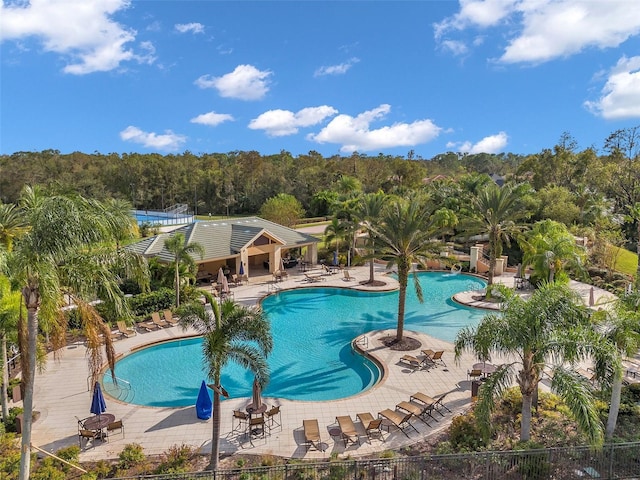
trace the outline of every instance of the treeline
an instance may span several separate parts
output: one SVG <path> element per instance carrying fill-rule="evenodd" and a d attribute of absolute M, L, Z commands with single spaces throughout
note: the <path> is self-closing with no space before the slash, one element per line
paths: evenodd
<path fill-rule="evenodd" d="M 285 151 L 275 155 L 264 155 L 251 151 L 194 155 L 188 151 L 182 154 L 89 154 L 77 152 L 64 155 L 54 149 L 40 152 L 23 152 L 0 156 L 0 200 L 5 203 L 16 201 L 24 184 L 57 184 L 93 198 L 102 199 L 110 197 L 128 200 L 138 209 L 162 209 L 178 203 L 187 204 L 199 214 L 251 214 L 258 211 L 265 200 L 279 193 L 291 194 L 299 200 L 310 217 L 327 215 L 323 202 L 313 202 L 313 197 L 320 192 L 332 189 L 340 178 L 346 175 L 358 179 L 365 192 L 383 191 L 394 192 L 420 187 L 424 180 L 438 175 L 457 176 L 469 172 L 511 174 L 526 157 L 510 154 L 493 154 L 462 155 L 451 153 L 440 155 L 430 160 L 415 159 L 384 155 L 373 156 L 359 155 L 325 157 L 314 151 L 295 157 Z"/>

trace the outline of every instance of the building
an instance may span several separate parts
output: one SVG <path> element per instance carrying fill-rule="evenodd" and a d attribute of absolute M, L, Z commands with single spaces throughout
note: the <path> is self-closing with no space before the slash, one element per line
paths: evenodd
<path fill-rule="evenodd" d="M 243 274 L 250 278 L 252 271 L 258 274 L 272 273 L 286 266 L 294 265 L 298 261 L 304 261 L 313 264 L 317 263 L 317 238 L 257 217 L 247 217 L 214 221 L 199 221 L 185 225 L 167 233 L 163 233 L 147 238 L 129 246 L 131 250 L 148 258 L 155 257 L 160 261 L 168 263 L 174 260 L 173 256 L 164 246 L 165 240 L 178 233 L 182 233 L 188 243 L 198 243 L 204 248 L 205 254 L 201 259 L 197 254 L 192 257 L 198 266 L 197 281 L 204 281 L 215 279 L 220 268 L 230 275 L 235 274 Z"/>

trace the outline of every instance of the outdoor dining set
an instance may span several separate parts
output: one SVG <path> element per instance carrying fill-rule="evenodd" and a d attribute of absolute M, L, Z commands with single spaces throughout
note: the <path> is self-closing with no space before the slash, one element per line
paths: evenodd
<path fill-rule="evenodd" d="M 76 416 L 78 431 L 78 437 L 80 448 L 83 448 L 83 441 L 85 449 L 91 441 L 93 447 L 96 440 L 108 441 L 109 436 L 117 432 L 124 436 L 124 425 L 122 420 L 116 420 L 115 415 L 106 413 L 106 403 L 100 385 L 97 381 L 94 386 L 90 411 L 94 415 L 81 419 Z"/>

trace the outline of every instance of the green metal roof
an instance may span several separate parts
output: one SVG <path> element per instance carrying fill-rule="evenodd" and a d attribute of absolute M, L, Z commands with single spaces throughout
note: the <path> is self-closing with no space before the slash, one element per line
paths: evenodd
<path fill-rule="evenodd" d="M 126 247 L 134 252 L 149 257 L 156 257 L 160 260 L 166 262 L 173 262 L 173 255 L 164 248 L 164 241 L 177 233 L 183 233 L 188 243 L 196 242 L 203 246 L 205 253 L 202 259 L 195 255 L 193 260 L 197 262 L 233 257 L 239 254 L 240 250 L 249 245 L 261 235 L 265 234 L 289 249 L 319 242 L 317 238 L 258 217 L 248 217 L 225 220 L 194 222 L 167 233 L 163 233 L 142 240 Z"/>

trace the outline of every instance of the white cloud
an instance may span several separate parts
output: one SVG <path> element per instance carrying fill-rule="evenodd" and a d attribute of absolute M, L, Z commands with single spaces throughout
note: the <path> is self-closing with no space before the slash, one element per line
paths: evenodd
<path fill-rule="evenodd" d="M 359 59 L 354 57 L 345 62 L 341 64 L 330 66 L 323 66 L 317 69 L 314 74 L 315 77 L 329 75 L 341 75 L 346 73 L 352 66 L 360 61 Z"/>
<path fill-rule="evenodd" d="M 199 115 L 191 119 L 190 122 L 205 125 L 212 126 L 216 126 L 227 121 L 233 121 L 234 119 L 232 115 L 226 114 L 220 114 L 212 111 L 204 114 Z"/>
<path fill-rule="evenodd" d="M 178 32 L 183 33 L 192 33 L 196 34 L 200 33 L 204 33 L 205 28 L 202 24 L 193 22 L 195 23 L 179 24 L 175 24 L 175 28 Z"/>
<path fill-rule="evenodd" d="M 631 37 L 640 33 L 640 2 L 623 0 L 597 1 L 571 0 L 461 0 L 459 13 L 434 25 L 436 39 L 440 41 L 451 41 L 446 35 L 472 28 L 485 29 L 499 25 L 508 24 L 511 32 L 511 36 L 499 61 L 505 63 L 539 63 L 576 54 L 589 47 L 602 48 L 616 47 Z"/>
<path fill-rule="evenodd" d="M 445 40 L 440 43 L 441 48 L 450 52 L 455 56 L 460 56 L 465 54 L 468 52 L 468 48 L 464 42 L 451 40 Z"/>
<path fill-rule="evenodd" d="M 485 137 L 485 138 L 474 144 L 468 141 L 458 145 L 458 151 L 471 154 L 488 153 L 498 153 L 504 150 L 508 142 L 508 135 L 504 132 L 499 132 L 498 134 Z M 454 147 L 456 144 L 449 142 L 446 147 Z"/>
<path fill-rule="evenodd" d="M 640 118 L 640 56 L 636 56 L 630 58 L 622 57 L 611 71 L 605 85 L 602 90 L 602 95 L 598 100 L 585 102 L 584 105 L 593 113 L 606 119 L 617 119 Z"/>
<path fill-rule="evenodd" d="M 269 90 L 269 84 L 268 79 L 273 73 L 269 71 L 261 71 L 251 65 L 238 65 L 233 72 L 224 75 L 220 77 L 212 77 L 209 75 L 203 75 L 196 80 L 195 84 L 201 88 L 214 88 L 218 90 L 220 96 L 228 98 L 235 98 L 243 100 L 258 100 L 263 98 Z"/>
<path fill-rule="evenodd" d="M 332 107 L 324 105 L 325 106 L 309 107 L 302 109 L 296 113 L 286 110 L 277 109 L 268 111 L 260 115 L 249 123 L 248 128 L 256 130 L 263 130 L 270 136 L 283 136 L 295 134 L 302 127 L 306 127 L 318 124 L 328 117 L 335 115 L 339 112 Z"/>
<path fill-rule="evenodd" d="M 153 132 L 145 132 L 134 126 L 128 126 L 127 128 L 120 132 L 120 138 L 124 141 L 140 144 L 148 148 L 152 148 L 160 150 L 173 151 L 177 150 L 186 142 L 187 138 L 186 136 L 173 133 L 172 131 L 168 130 L 163 134 L 157 134 Z"/>
<path fill-rule="evenodd" d="M 371 123 L 384 118 L 390 111 L 390 105 L 383 104 L 375 109 L 361 113 L 355 117 L 343 114 L 337 116 L 324 128 L 317 134 L 309 134 L 306 139 L 320 143 L 333 143 L 342 145 L 340 149 L 342 152 L 367 151 L 405 146 L 415 146 L 429 141 L 438 136 L 442 129 L 429 120 L 419 120 L 409 124 L 405 123 L 397 123 L 377 129 L 370 129 Z"/>
<path fill-rule="evenodd" d="M 44 50 L 65 56 L 68 62 L 63 71 L 67 73 L 80 75 L 101 71 L 109 71 L 119 67 L 121 63 L 132 60 L 149 64 L 149 57 L 145 55 L 138 55 L 127 45 L 135 40 L 137 32 L 121 25 L 110 18 L 113 14 L 130 6 L 129 0 L 68 0 L 64 1 L 46 0 L 33 0 L 29 3 L 0 3 L 0 41 L 11 40 L 17 41 L 32 37 L 40 39 Z"/>

